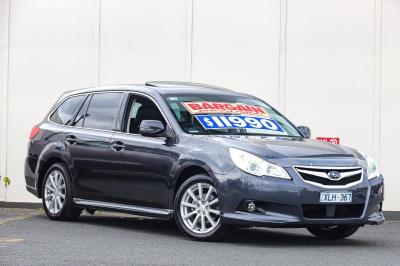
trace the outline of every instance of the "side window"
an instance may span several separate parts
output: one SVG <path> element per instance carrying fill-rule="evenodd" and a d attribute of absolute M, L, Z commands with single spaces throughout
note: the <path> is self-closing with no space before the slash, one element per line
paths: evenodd
<path fill-rule="evenodd" d="M 114 130 L 115 126 L 115 120 L 117 116 L 120 109 L 122 98 L 123 100 L 123 93 L 99 93 L 93 95 L 86 113 L 83 124 L 84 124 L 84 127 L 89 128 L 109 130 Z"/>
<path fill-rule="evenodd" d="M 81 107 L 72 124 L 72 126 L 81 127 L 83 127 L 83 125 L 86 115 L 86 113 L 91 97 L 90 95 L 89 97 L 87 97 L 84 103 Z"/>
<path fill-rule="evenodd" d="M 50 119 L 52 122 L 63 125 L 66 125 L 70 123 L 73 116 L 77 109 L 80 105 L 83 100 L 86 96 L 84 95 L 79 95 L 81 96 L 76 96 L 69 98 L 63 102 L 51 116 Z"/>
<path fill-rule="evenodd" d="M 139 134 L 139 129 L 140 123 L 144 120 L 158 120 L 162 122 L 165 127 L 166 123 L 165 120 L 156 105 L 150 100 L 144 97 L 137 96 L 133 101 L 130 108 L 128 108 L 129 113 L 128 117 L 127 126 L 127 133 Z"/>

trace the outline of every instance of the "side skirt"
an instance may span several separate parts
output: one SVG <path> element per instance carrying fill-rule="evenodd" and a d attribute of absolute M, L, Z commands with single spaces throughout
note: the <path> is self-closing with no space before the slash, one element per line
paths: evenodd
<path fill-rule="evenodd" d="M 169 209 L 165 209 L 146 207 L 131 205 L 121 204 L 115 203 L 105 202 L 90 200 L 85 199 L 73 198 L 73 202 L 77 205 L 81 207 L 89 207 L 94 209 L 98 209 L 114 211 L 119 211 L 134 214 L 146 216 L 155 217 L 166 219 L 172 219 L 173 215 L 173 210 Z"/>

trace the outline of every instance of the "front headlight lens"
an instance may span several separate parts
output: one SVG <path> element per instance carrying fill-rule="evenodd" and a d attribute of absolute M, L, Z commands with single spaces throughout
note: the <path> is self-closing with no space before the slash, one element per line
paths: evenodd
<path fill-rule="evenodd" d="M 257 176 L 269 176 L 286 179 L 291 179 L 287 172 L 281 167 L 264 160 L 254 155 L 244 151 L 234 148 L 230 148 L 229 150 L 231 158 L 235 165 L 240 169 L 250 174 Z"/>
<path fill-rule="evenodd" d="M 367 163 L 367 170 L 368 178 L 369 180 L 374 178 L 380 176 L 379 168 L 377 163 L 373 158 L 366 154 L 360 152 L 361 155 L 363 156 Z"/>

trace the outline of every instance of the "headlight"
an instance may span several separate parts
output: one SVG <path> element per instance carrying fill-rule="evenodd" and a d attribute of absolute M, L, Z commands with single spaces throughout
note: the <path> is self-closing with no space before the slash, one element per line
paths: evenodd
<path fill-rule="evenodd" d="M 234 148 L 230 148 L 229 150 L 231 158 L 235 165 L 240 169 L 250 174 L 257 176 L 270 176 L 274 177 L 287 179 L 291 179 L 287 172 L 281 167 L 277 165 L 273 164 L 258 157 L 247 152 Z"/>
<path fill-rule="evenodd" d="M 368 178 L 369 180 L 374 178 L 380 176 L 380 174 L 377 162 L 371 157 L 370 156 L 360 152 L 360 153 L 365 159 L 367 163 L 367 172 Z"/>

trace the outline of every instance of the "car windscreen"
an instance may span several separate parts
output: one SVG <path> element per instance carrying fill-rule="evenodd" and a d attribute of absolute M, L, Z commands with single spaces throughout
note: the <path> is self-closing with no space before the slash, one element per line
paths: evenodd
<path fill-rule="evenodd" d="M 175 95 L 163 95 L 164 98 L 179 124 L 184 131 L 190 134 L 206 135 L 211 134 L 236 135 L 248 135 L 289 136 L 299 137 L 301 136 L 297 130 L 290 122 L 277 112 L 270 106 L 257 98 L 231 95 L 221 95 L 187 94 Z"/>

